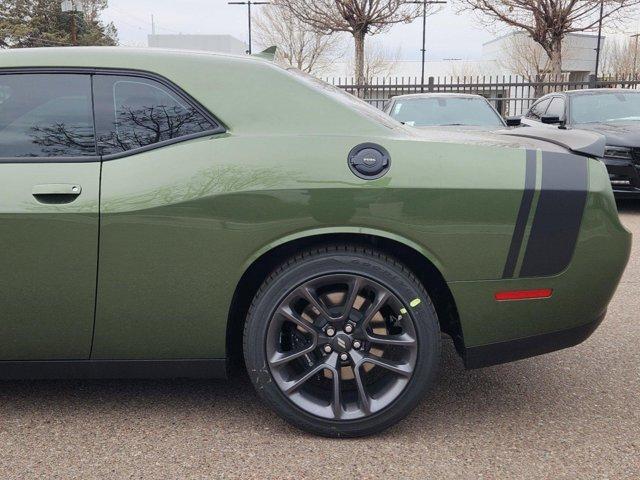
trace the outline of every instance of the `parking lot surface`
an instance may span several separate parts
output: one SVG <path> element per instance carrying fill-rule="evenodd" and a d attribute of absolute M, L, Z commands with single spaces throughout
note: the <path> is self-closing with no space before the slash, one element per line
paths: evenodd
<path fill-rule="evenodd" d="M 631 260 L 604 323 L 589 340 L 577 347 L 524 361 L 473 371 L 465 371 L 451 344 L 445 345 L 441 378 L 434 390 L 405 421 L 380 435 L 364 439 L 332 440 L 310 436 L 285 424 L 258 401 L 247 378 L 236 378 L 229 381 L 78 381 L 0 382 L 0 479 L 58 478 L 63 479 L 95 479 L 316 478 L 550 478 L 640 478 L 640 245 L 635 240 Z M 622 220 L 637 238 L 640 234 L 640 202 L 620 204 Z"/>

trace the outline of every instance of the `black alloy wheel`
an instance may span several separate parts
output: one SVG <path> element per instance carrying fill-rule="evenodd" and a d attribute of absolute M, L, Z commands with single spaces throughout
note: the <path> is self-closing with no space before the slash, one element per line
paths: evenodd
<path fill-rule="evenodd" d="M 327 436 L 360 436 L 380 431 L 403 418 L 420 399 L 434 378 L 440 358 L 440 332 L 434 308 L 422 286 L 405 266 L 378 252 L 362 248 L 343 246 L 316 250 L 293 258 L 280 267 L 267 279 L 254 300 L 245 325 L 245 358 L 249 374 L 259 394 L 283 417 L 301 428 Z"/>

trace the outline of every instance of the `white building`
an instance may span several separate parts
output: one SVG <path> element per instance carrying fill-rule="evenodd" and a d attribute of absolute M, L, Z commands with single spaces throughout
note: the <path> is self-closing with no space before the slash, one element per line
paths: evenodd
<path fill-rule="evenodd" d="M 230 35 L 226 35 L 172 34 L 153 34 L 148 36 L 148 47 L 188 50 L 199 50 L 213 52 L 241 55 L 247 53 L 248 47 L 246 43 Z"/>
<path fill-rule="evenodd" d="M 526 32 L 513 32 L 483 44 L 481 62 L 491 66 L 495 74 L 516 74 L 521 72 L 510 71 L 514 62 L 513 57 L 520 57 L 520 60 L 532 62 L 542 66 L 545 62 L 546 55 L 540 46 L 535 43 Z M 569 75 L 569 81 L 586 81 L 589 75 L 595 73 L 596 52 L 598 36 L 589 34 L 577 34 L 573 33 L 566 36 L 562 44 L 562 71 Z M 601 39 L 601 49 L 603 48 L 605 39 L 603 35 Z M 531 58 L 537 55 L 539 58 Z"/>

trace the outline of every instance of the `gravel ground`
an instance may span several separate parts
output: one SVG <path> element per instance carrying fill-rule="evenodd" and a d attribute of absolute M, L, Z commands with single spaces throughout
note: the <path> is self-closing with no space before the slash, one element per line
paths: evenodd
<path fill-rule="evenodd" d="M 632 259 L 603 325 L 588 341 L 574 348 L 519 362 L 475 371 L 465 371 L 451 344 L 446 346 L 442 378 L 433 393 L 403 422 L 380 436 L 355 440 L 327 440 L 302 433 L 284 423 L 259 403 L 246 378 L 223 382 L 195 381 L 122 381 L 0 382 L 0 479 L 55 478 L 67 479 L 210 478 L 515 478 L 549 479 L 564 478 L 640 478 L 640 249 L 635 242 Z M 621 205 L 623 221 L 636 235 L 640 234 L 640 203 Z"/>

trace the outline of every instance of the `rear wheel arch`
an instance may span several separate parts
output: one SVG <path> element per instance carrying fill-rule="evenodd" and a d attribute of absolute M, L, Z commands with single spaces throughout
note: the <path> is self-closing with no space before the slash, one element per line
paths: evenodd
<path fill-rule="evenodd" d="M 242 363 L 242 337 L 245 319 L 252 300 L 263 282 L 274 269 L 289 258 L 305 250 L 331 245 L 357 245 L 375 249 L 395 258 L 402 263 L 418 278 L 433 301 L 438 317 L 441 330 L 452 337 L 459 353 L 464 349 L 463 335 L 454 298 L 441 271 L 421 249 L 407 241 L 401 241 L 398 237 L 384 236 L 375 233 L 314 233 L 287 239 L 260 251 L 250 259 L 235 289 L 228 315 L 226 341 L 227 357 L 233 366 Z"/>

